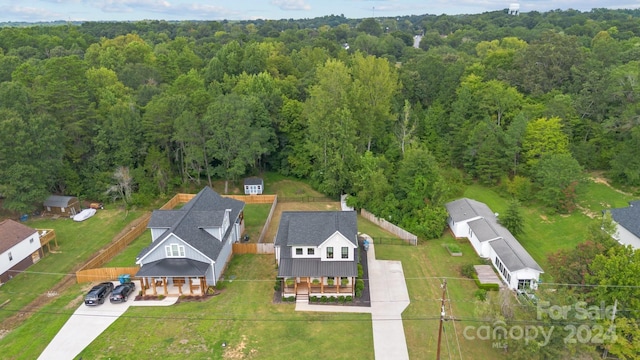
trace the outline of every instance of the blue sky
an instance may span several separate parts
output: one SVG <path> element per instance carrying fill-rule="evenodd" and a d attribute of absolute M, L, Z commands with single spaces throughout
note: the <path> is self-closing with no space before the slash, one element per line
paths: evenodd
<path fill-rule="evenodd" d="M 472 14 L 508 8 L 510 3 L 517 2 L 512 0 L 380 0 L 185 0 L 0 0 L 0 22 L 21 22 L 52 21 L 57 20 L 88 21 L 113 20 L 117 21 L 153 19 L 168 20 L 228 20 L 308 18 L 334 14 L 354 18 L 431 14 Z M 529 0 L 519 2 L 521 11 L 546 11 L 556 9 L 575 9 L 585 11 L 595 8 L 640 8 L 640 0 Z"/>

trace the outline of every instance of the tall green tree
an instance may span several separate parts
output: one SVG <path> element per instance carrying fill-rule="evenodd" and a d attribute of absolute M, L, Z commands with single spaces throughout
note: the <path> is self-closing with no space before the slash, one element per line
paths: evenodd
<path fill-rule="evenodd" d="M 544 205 L 556 210 L 563 212 L 570 212 L 575 208 L 577 200 L 577 189 L 584 181 L 583 169 L 575 159 L 569 154 L 559 154 L 545 155 L 536 164 L 533 170 L 533 178 L 534 184 L 538 186 L 537 197 Z"/>
<path fill-rule="evenodd" d="M 521 213 L 520 208 L 520 203 L 516 200 L 512 200 L 509 204 L 505 213 L 499 218 L 499 222 L 504 226 L 515 236 L 521 234 L 524 230 L 524 218 Z"/>
<path fill-rule="evenodd" d="M 23 119 L 16 111 L 5 109 L 0 109 L 0 171 L 0 192 L 5 198 L 3 205 L 6 209 L 21 212 L 27 212 L 37 207 L 48 196 L 63 165 L 64 148 L 63 143 L 63 134 L 52 119 L 45 115 L 39 115 Z"/>
<path fill-rule="evenodd" d="M 356 149 L 357 137 L 357 122 L 349 108 L 350 103 L 349 94 L 352 84 L 349 70 L 343 62 L 336 60 L 329 60 L 317 69 L 317 75 L 318 83 L 311 87 L 309 97 L 305 104 L 305 114 L 308 120 L 308 129 L 306 143 L 313 164 L 311 177 L 323 193 L 330 195 L 337 195 L 347 190 L 350 183 L 349 175 L 350 169 L 354 169 L 357 163 Z"/>

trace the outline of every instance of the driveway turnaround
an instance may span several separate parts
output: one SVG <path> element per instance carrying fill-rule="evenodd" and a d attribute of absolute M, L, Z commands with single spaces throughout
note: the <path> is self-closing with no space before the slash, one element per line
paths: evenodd
<path fill-rule="evenodd" d="M 296 311 L 341 312 L 371 313 L 372 319 L 374 350 L 375 358 L 379 360 L 391 359 L 396 360 L 409 360 L 402 320 L 402 313 L 410 302 L 401 262 L 400 261 L 376 260 L 373 241 L 369 239 L 370 245 L 367 255 L 371 303 L 371 307 L 333 306 L 327 305 L 312 305 L 304 302 L 296 303 Z"/>
<path fill-rule="evenodd" d="M 174 304 L 178 298 L 176 297 L 168 297 L 160 301 L 141 301 L 135 302 L 131 299 L 125 303 L 111 304 L 108 298 L 104 304 L 95 306 L 87 306 L 83 303 L 74 313 L 64 325 L 38 358 L 44 360 L 50 360 L 73 359 L 86 347 L 125 312 L 131 306 L 166 306 Z"/>

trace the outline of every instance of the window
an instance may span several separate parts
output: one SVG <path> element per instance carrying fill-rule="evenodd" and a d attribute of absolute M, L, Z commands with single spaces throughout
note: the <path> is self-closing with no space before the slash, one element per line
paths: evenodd
<path fill-rule="evenodd" d="M 10 252 L 8 253 L 9 261 L 12 261 L 13 257 L 12 258 L 12 253 Z"/>
<path fill-rule="evenodd" d="M 341 250 L 341 258 L 344 259 L 348 259 L 349 257 L 349 251 L 348 247 L 342 247 Z"/>
<path fill-rule="evenodd" d="M 315 254 L 314 248 L 308 248 L 307 251 L 307 255 L 314 255 L 314 252 Z"/>
<path fill-rule="evenodd" d="M 184 246 L 176 244 L 172 244 L 165 247 L 167 257 L 184 257 L 185 255 L 185 251 Z"/>
<path fill-rule="evenodd" d="M 296 255 L 303 255 L 303 249 L 301 248 L 296 248 L 295 251 L 296 251 Z"/>
<path fill-rule="evenodd" d="M 326 252 L 326 257 L 329 259 L 333 259 L 333 247 L 327 247 Z"/>
<path fill-rule="evenodd" d="M 31 237 L 29 242 L 32 243 L 33 243 L 34 239 L 32 238 Z"/>

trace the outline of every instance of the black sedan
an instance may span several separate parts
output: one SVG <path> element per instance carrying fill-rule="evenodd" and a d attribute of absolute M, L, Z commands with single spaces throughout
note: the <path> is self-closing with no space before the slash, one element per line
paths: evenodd
<path fill-rule="evenodd" d="M 125 302 L 128 300 L 128 296 L 135 290 L 135 284 L 132 282 L 128 282 L 119 285 L 113 290 L 110 298 L 111 303 Z"/>

